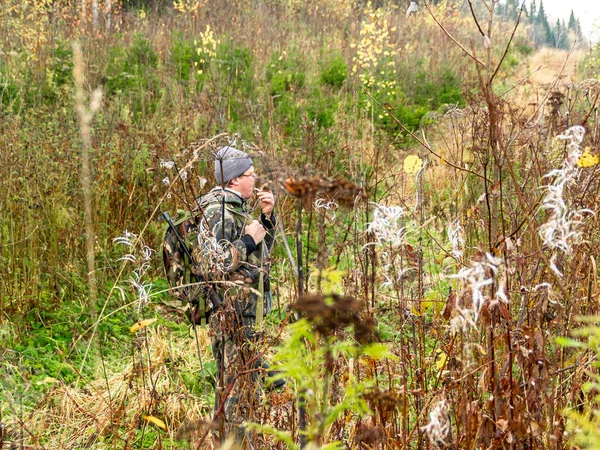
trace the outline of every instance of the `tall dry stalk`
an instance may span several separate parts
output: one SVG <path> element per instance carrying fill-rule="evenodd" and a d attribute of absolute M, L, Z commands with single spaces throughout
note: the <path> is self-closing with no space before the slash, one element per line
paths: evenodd
<path fill-rule="evenodd" d="M 74 76 L 76 84 L 75 99 L 75 109 L 79 118 L 80 134 L 82 140 L 81 153 L 81 181 L 84 204 L 84 217 L 86 241 L 86 257 L 88 270 L 89 296 L 88 304 L 91 317 L 94 322 L 97 316 L 97 300 L 98 296 L 95 257 L 95 236 L 93 216 L 93 201 L 91 172 L 90 151 L 92 147 L 91 139 L 90 126 L 93 117 L 101 104 L 102 93 L 101 89 L 95 89 L 88 109 L 85 105 L 84 80 L 84 66 L 81 48 L 79 42 L 73 42 L 74 64 Z"/>

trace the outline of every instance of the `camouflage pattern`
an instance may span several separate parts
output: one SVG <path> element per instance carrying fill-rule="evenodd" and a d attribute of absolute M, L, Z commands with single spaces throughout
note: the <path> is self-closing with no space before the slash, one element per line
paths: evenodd
<path fill-rule="evenodd" d="M 269 278 L 269 254 L 274 242 L 275 234 L 275 220 L 261 215 L 261 221 L 267 230 L 267 234 L 257 250 L 248 255 L 246 245 L 243 240 L 245 226 L 253 221 L 246 209 L 245 201 L 236 192 L 217 187 L 198 200 L 199 210 L 204 220 L 199 228 L 208 227 L 214 241 L 204 240 L 205 244 L 196 246 L 193 256 L 196 261 L 205 260 L 207 253 L 212 253 L 216 262 L 211 272 L 215 280 L 220 271 L 221 283 L 214 283 L 224 305 L 210 317 L 211 344 L 217 367 L 217 395 L 215 395 L 215 412 L 220 408 L 220 399 L 227 397 L 224 407 L 226 426 L 226 431 L 239 430 L 242 422 L 249 419 L 249 415 L 258 397 L 257 373 L 236 379 L 233 390 L 227 395 L 225 391 L 234 380 L 235 375 L 241 371 L 261 367 L 263 361 L 256 356 L 255 346 L 262 336 L 255 329 L 256 311 L 258 296 L 261 265 L 260 251 L 264 251 L 262 264 L 264 287 L 264 315 L 268 314 L 272 306 Z"/>
<path fill-rule="evenodd" d="M 258 284 L 261 267 L 260 254 L 261 246 L 263 250 L 264 291 L 269 293 L 270 289 L 268 275 L 269 260 L 268 256 L 273 245 L 275 236 L 274 220 L 261 216 L 261 220 L 267 231 L 264 241 L 255 252 L 247 254 L 246 246 L 242 239 L 245 225 L 255 220 L 247 213 L 245 202 L 241 197 L 234 192 L 219 187 L 200 198 L 198 202 L 201 213 L 204 217 L 206 226 L 210 227 L 211 234 L 218 245 L 216 249 L 212 243 L 213 249 L 207 249 L 207 245 L 196 247 L 198 252 L 216 250 L 221 252 L 218 258 L 221 264 L 217 271 L 221 272 L 226 280 L 234 281 L 239 283 L 243 282 L 245 286 L 258 290 Z M 257 294 L 251 292 L 250 299 L 251 305 L 244 305 L 243 316 L 255 317 Z M 206 259 L 206 255 L 198 255 L 197 259 L 195 254 L 194 259 L 199 260 Z M 220 291 L 224 293 L 223 287 Z"/>
<path fill-rule="evenodd" d="M 183 302 L 186 315 L 197 324 L 206 325 L 212 308 L 211 303 L 206 301 L 204 285 L 197 283 L 193 275 L 194 271 L 192 266 L 175 233 L 167 226 L 164 235 L 162 249 L 165 272 L 168 283 L 173 288 L 172 292 L 175 297 Z M 178 216 L 174 223 L 176 229 L 189 250 L 191 251 L 197 246 L 198 238 L 198 230 L 197 219 L 193 218 L 191 214 L 178 210 Z"/>

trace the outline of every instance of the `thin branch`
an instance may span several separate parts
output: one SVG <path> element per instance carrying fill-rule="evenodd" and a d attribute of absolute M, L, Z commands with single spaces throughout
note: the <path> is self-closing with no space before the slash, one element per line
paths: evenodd
<path fill-rule="evenodd" d="M 595 110 L 596 106 L 600 93 L 597 93 L 592 104 L 592 105 L 589 110 L 581 124 L 583 126 L 585 126 L 586 125 L 589 118 L 594 110 Z"/>
<path fill-rule="evenodd" d="M 478 64 L 483 67 L 485 67 L 484 63 L 474 55 L 471 53 L 451 35 L 437 19 L 433 14 L 430 9 L 427 3 L 425 1 L 425 7 L 433 19 L 436 23 L 452 41 L 462 49 L 465 54 L 471 58 Z"/>
<path fill-rule="evenodd" d="M 550 89 L 548 89 L 546 94 L 541 102 L 539 102 L 538 107 L 534 111 L 530 117 L 525 123 L 529 124 L 538 113 L 541 108 L 547 100 L 560 79 L 565 69 L 567 63 L 574 49 L 577 42 L 574 43 L 566 57 L 563 64 Z M 520 132 L 516 134 L 515 139 L 519 136 Z"/>
<path fill-rule="evenodd" d="M 519 80 L 509 89 L 498 97 L 502 97 L 514 89 L 522 83 L 533 75 L 542 70 L 541 65 L 540 67 L 534 71 L 530 73 L 523 77 Z"/>
<path fill-rule="evenodd" d="M 523 1 L 518 15 L 517 20 L 509 40 L 507 44 L 504 52 L 494 72 L 488 81 L 488 85 L 490 85 L 497 74 L 503 62 L 506 57 L 519 25 L 522 13 L 524 8 L 525 2 Z"/>
<path fill-rule="evenodd" d="M 474 11 L 471 0 L 468 0 L 469 5 L 472 16 L 474 20 L 481 35 L 485 38 L 485 34 L 482 29 L 478 22 L 477 18 Z"/>

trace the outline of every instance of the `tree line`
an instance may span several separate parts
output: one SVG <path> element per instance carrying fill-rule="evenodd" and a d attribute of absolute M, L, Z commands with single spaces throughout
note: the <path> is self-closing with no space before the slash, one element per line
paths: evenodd
<path fill-rule="evenodd" d="M 568 49 L 576 42 L 583 42 L 584 40 L 579 19 L 575 15 L 572 9 L 568 22 L 566 24 L 564 19 L 557 19 L 554 25 L 551 24 L 545 11 L 543 0 L 540 0 L 538 5 L 537 0 L 531 0 L 529 7 L 523 2 L 523 10 L 521 14 L 521 20 L 529 24 L 529 34 L 533 44 L 537 47 L 545 46 L 562 49 Z M 497 10 L 498 14 L 510 20 L 516 20 L 519 15 L 521 4 L 521 0 L 506 0 L 506 2 L 498 5 Z"/>

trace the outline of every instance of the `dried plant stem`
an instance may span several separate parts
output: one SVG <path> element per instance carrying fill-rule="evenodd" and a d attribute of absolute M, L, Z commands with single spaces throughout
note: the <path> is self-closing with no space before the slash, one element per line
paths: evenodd
<path fill-rule="evenodd" d="M 431 11 L 426 1 L 425 3 L 425 7 L 433 19 L 436 23 L 449 38 L 468 56 L 474 60 L 479 66 L 485 67 L 485 64 L 473 54 L 467 50 L 464 46 L 453 37 L 436 18 Z"/>
<path fill-rule="evenodd" d="M 411 131 L 396 117 L 392 113 L 389 109 L 384 107 L 383 104 L 376 99 L 362 86 L 363 91 L 374 103 L 378 105 L 380 109 L 391 117 L 402 129 L 405 132 L 412 138 L 420 144 L 425 149 L 439 160 L 443 159 L 439 154 L 434 151 L 431 147 L 425 140 L 421 139 Z M 459 171 L 466 172 L 477 177 L 484 180 L 485 176 L 478 173 L 469 169 L 462 167 L 456 165 L 445 159 L 445 163 L 449 166 L 454 168 Z M 373 189 L 373 192 L 376 192 L 376 189 Z"/>
<path fill-rule="evenodd" d="M 81 180 L 84 204 L 84 219 L 86 242 L 86 256 L 88 272 L 89 292 L 88 306 L 92 320 L 97 320 L 97 281 L 95 269 L 95 238 L 92 201 L 93 203 L 91 175 L 90 151 L 92 146 L 91 142 L 90 127 L 91 121 L 95 112 L 100 106 L 101 91 L 97 90 L 88 110 L 84 103 L 84 65 L 80 44 L 74 41 L 73 45 L 74 63 L 74 76 L 76 84 L 75 99 L 75 109 L 79 119 L 80 133 L 82 141 L 81 152 Z"/>

